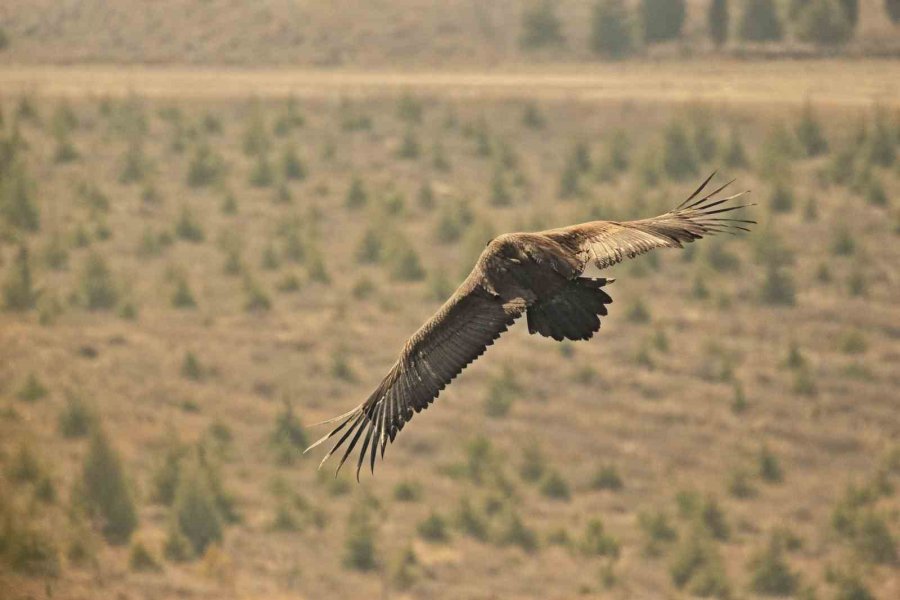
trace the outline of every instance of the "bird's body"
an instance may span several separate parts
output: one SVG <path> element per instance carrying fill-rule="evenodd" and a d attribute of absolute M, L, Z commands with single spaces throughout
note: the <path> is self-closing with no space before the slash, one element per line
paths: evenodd
<path fill-rule="evenodd" d="M 657 217 L 629 222 L 597 221 L 534 233 L 511 233 L 498 236 L 487 245 L 469 275 L 439 310 L 408 339 L 392 369 L 365 402 L 333 420 L 341 422 L 311 448 L 339 434 L 339 439 L 322 463 L 339 447 L 348 443 L 338 469 L 361 440 L 362 444 L 357 463 L 357 475 L 367 456 L 373 470 L 378 447 L 381 453 L 414 414 L 427 407 L 448 383 L 483 352 L 517 319 L 526 313 L 529 332 L 556 339 L 587 340 L 600 328 L 600 316 L 605 316 L 611 299 L 604 289 L 611 279 L 582 277 L 589 265 L 602 269 L 658 247 L 679 247 L 709 234 L 744 228 L 750 221 L 719 216 L 745 205 L 723 205 L 741 194 L 721 199 L 713 198 L 724 186 L 696 200 L 712 176 L 676 209 Z"/>

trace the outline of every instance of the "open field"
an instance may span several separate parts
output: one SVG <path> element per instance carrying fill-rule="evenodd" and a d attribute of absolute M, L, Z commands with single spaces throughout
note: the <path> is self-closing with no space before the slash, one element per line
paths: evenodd
<path fill-rule="evenodd" d="M 898 63 L 864 62 L 768 65 L 644 65 L 557 74 L 397 74 L 9 67 L 0 70 L 0 585 L 4 598 L 602 598 L 761 597 L 777 593 L 805 598 L 900 597 L 900 411 L 900 271 L 900 122 L 896 108 Z M 702 241 L 683 251 L 661 251 L 616 267 L 611 313 L 592 342 L 558 345 L 517 326 L 399 435 L 373 477 L 315 471 L 318 453 L 302 458 L 299 451 L 316 433 L 301 427 L 351 408 L 377 384 L 407 336 L 441 303 L 493 234 L 605 218 L 624 219 L 659 213 L 677 203 L 714 168 L 752 190 L 758 227 L 749 235 Z M 98 495 L 95 472 L 116 473 L 120 463 L 123 485 Z M 118 461 L 109 459 L 98 431 L 103 431 Z"/>

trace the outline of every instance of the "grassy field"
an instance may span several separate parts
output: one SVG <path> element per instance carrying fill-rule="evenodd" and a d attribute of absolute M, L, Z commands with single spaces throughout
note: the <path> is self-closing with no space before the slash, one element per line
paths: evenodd
<path fill-rule="evenodd" d="M 345 85 L 278 83 L 281 74 L 226 74 L 218 94 L 190 93 L 188 72 L 114 76 L 105 88 L 88 69 L 71 71 L 71 87 L 50 69 L 4 70 L 0 148 L 0 574 L 0 586 L 12 598 L 328 598 L 373 596 L 399 598 L 731 597 L 892 598 L 899 596 L 900 466 L 898 262 L 900 258 L 900 121 L 894 105 L 874 102 L 896 85 L 890 62 L 828 78 L 772 75 L 768 101 L 740 102 L 753 76 L 714 80 L 717 95 L 704 96 L 705 86 L 650 99 L 668 85 L 649 76 L 609 95 L 601 77 L 586 89 L 547 84 L 528 98 L 535 77 L 468 98 L 455 84 Z M 301 458 L 300 451 L 317 433 L 304 427 L 357 405 L 388 369 L 402 343 L 452 290 L 492 235 L 602 218 L 623 219 L 655 214 L 675 205 L 713 168 L 752 191 L 758 225 L 750 235 L 703 241 L 684 251 L 660 251 L 616 268 L 611 313 L 593 342 L 558 345 L 517 326 L 401 434 L 372 478 L 315 471 L 320 453 Z"/>

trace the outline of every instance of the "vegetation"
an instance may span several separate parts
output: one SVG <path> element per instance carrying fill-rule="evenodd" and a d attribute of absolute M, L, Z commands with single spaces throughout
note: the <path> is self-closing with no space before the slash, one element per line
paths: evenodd
<path fill-rule="evenodd" d="M 92 434 L 82 470 L 81 488 L 85 510 L 93 517 L 98 520 L 101 532 L 110 543 L 119 544 L 127 543 L 138 524 L 137 513 L 124 472 L 120 457 L 112 447 L 106 434 L 101 428 L 96 427 Z"/>

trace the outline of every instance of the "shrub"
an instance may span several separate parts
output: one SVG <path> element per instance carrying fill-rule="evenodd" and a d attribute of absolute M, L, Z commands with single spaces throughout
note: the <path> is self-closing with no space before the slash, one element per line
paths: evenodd
<path fill-rule="evenodd" d="M 512 202 L 511 195 L 507 186 L 503 171 L 498 168 L 495 170 L 492 178 L 490 200 L 491 205 L 498 207 L 502 207 L 509 206 Z"/>
<path fill-rule="evenodd" d="M 0 26 L 0 51 L 4 50 L 9 46 L 10 42 L 9 36 L 5 30 Z M 2 119 L 0 119 L 0 123 L 2 123 Z"/>
<path fill-rule="evenodd" d="M 175 288 L 171 300 L 173 307 L 178 308 L 191 308 L 196 307 L 196 302 L 188 284 L 186 277 L 182 274 L 177 274 L 175 281 Z"/>
<path fill-rule="evenodd" d="M 43 260 L 48 267 L 55 270 L 64 270 L 68 264 L 69 253 L 65 243 L 61 235 L 56 233 L 52 234 L 43 251 Z"/>
<path fill-rule="evenodd" d="M 867 145 L 864 159 L 869 163 L 885 167 L 890 166 L 894 161 L 896 156 L 895 139 L 889 123 L 883 111 L 879 110 L 875 116 L 872 130 L 870 131 L 866 140 Z"/>
<path fill-rule="evenodd" d="M 480 541 L 486 540 L 488 536 L 488 524 L 484 516 L 477 511 L 468 498 L 463 497 L 456 513 L 455 523 L 462 533 Z"/>
<path fill-rule="evenodd" d="M 187 179 L 188 185 L 192 187 L 201 187 L 210 185 L 221 180 L 225 172 L 225 164 L 223 159 L 216 153 L 212 149 L 207 143 L 201 143 L 195 150 L 189 164 Z"/>
<path fill-rule="evenodd" d="M 59 416 L 58 424 L 60 432 L 65 438 L 76 438 L 86 436 L 94 425 L 95 419 L 93 414 L 81 398 L 81 396 L 74 394 L 67 394 L 65 405 Z"/>
<path fill-rule="evenodd" d="M 599 0 L 594 6 L 591 23 L 590 46 L 593 52 L 606 58 L 617 59 L 625 57 L 633 51 L 633 42 L 631 25 L 626 6 L 623 0 Z"/>
<path fill-rule="evenodd" d="M 685 536 L 677 548 L 670 569 L 670 574 L 675 585 L 679 588 L 685 588 L 692 594 L 704 596 L 714 596 L 725 599 L 729 594 L 729 586 L 724 572 L 720 555 L 715 547 L 702 531 L 694 530 L 690 535 Z"/>
<path fill-rule="evenodd" d="M 748 567 L 751 572 L 750 587 L 756 593 L 768 596 L 791 596 L 796 592 L 799 582 L 799 578 L 790 568 L 784 558 L 783 542 L 780 536 L 773 533 L 766 547 L 751 558 Z"/>
<path fill-rule="evenodd" d="M 393 490 L 393 496 L 395 500 L 402 502 L 414 502 L 420 500 L 422 496 L 422 485 L 415 481 L 405 480 L 396 484 Z"/>
<path fill-rule="evenodd" d="M 34 291 L 28 249 L 23 243 L 19 248 L 15 259 L 10 267 L 2 288 L 3 298 L 3 306 L 6 310 L 15 311 L 25 311 L 33 308 L 38 294 Z"/>
<path fill-rule="evenodd" d="M 571 497 L 571 493 L 568 484 L 562 476 L 555 470 L 548 473 L 544 478 L 540 487 L 540 491 L 545 497 L 558 500 L 563 500 L 568 501 Z"/>
<path fill-rule="evenodd" d="M 489 385 L 488 392 L 484 402 L 485 415 L 496 418 L 505 416 L 511 408 L 514 400 L 519 391 L 519 387 L 514 378 L 513 372 L 509 370 L 505 370 L 501 375 L 492 379 Z"/>
<path fill-rule="evenodd" d="M 526 9 L 522 17 L 522 34 L 520 40 L 521 46 L 527 49 L 539 48 L 547 46 L 556 46 L 564 44 L 564 38 L 561 31 L 561 24 L 556 13 L 556 5 L 549 0 L 541 0 L 540 2 Z"/>
<path fill-rule="evenodd" d="M 413 130 L 410 129 L 406 131 L 397 154 L 399 158 L 412 160 L 418 158 L 421 152 L 418 140 Z"/>
<path fill-rule="evenodd" d="M 270 445 L 275 450 L 278 463 L 285 465 L 292 464 L 296 459 L 302 456 L 302 452 L 308 445 L 308 439 L 304 428 L 300 420 L 296 415 L 290 402 L 285 401 L 282 409 L 277 416 L 274 428 L 270 436 Z"/>
<path fill-rule="evenodd" d="M 440 543 L 448 541 L 449 537 L 446 521 L 442 516 L 437 513 L 432 511 L 426 519 L 420 522 L 417 526 L 417 531 L 420 537 L 430 542 Z"/>
<path fill-rule="evenodd" d="M 266 153 L 259 153 L 257 157 L 256 163 L 250 174 L 249 182 L 253 187 L 262 188 L 271 186 L 274 180 L 274 171 L 270 161 Z"/>
<path fill-rule="evenodd" d="M 34 184 L 28 176 L 24 163 L 16 159 L 11 166 L 0 180 L 0 214 L 5 220 L 9 226 L 26 231 L 37 231 L 40 227 L 40 212 L 35 198 Z"/>
<path fill-rule="evenodd" d="M 729 13 L 728 0 L 712 0 L 709 5 L 707 16 L 707 23 L 709 35 L 714 45 L 718 48 L 724 45 L 728 38 L 729 28 Z"/>
<path fill-rule="evenodd" d="M 727 146 L 725 148 L 723 159 L 726 165 L 733 168 L 741 168 L 747 166 L 747 156 L 737 128 L 732 128 Z"/>
<path fill-rule="evenodd" d="M 182 377 L 194 381 L 201 381 L 205 376 L 205 370 L 201 365 L 199 360 L 193 352 L 188 351 L 183 359 L 181 368 L 180 370 Z"/>
<path fill-rule="evenodd" d="M 794 194 L 790 187 L 786 185 L 779 179 L 773 190 L 769 201 L 769 205 L 772 211 L 780 213 L 792 212 L 795 202 Z"/>
<path fill-rule="evenodd" d="M 532 552 L 536 550 L 538 546 L 538 541 L 537 536 L 533 530 L 525 525 L 517 513 L 509 510 L 502 515 L 496 537 L 496 542 L 501 545 L 510 545 L 517 546 L 527 552 Z"/>
<path fill-rule="evenodd" d="M 41 476 L 43 472 L 40 462 L 31 445 L 31 444 L 23 442 L 18 447 L 15 453 L 11 458 L 6 470 L 8 478 L 14 482 L 36 482 Z"/>
<path fill-rule="evenodd" d="M 105 260 L 100 254 L 94 252 L 88 256 L 81 280 L 81 287 L 84 304 L 90 311 L 107 310 L 113 308 L 117 302 L 119 294 L 113 281 L 112 273 L 109 269 Z"/>
<path fill-rule="evenodd" d="M 101 428 L 94 427 L 82 472 L 82 488 L 84 502 L 88 513 L 99 520 L 102 533 L 109 543 L 120 544 L 128 541 L 138 522 L 136 510 L 126 482 L 121 460 Z"/>
<path fill-rule="evenodd" d="M 628 320 L 635 323 L 645 323 L 649 322 L 651 318 L 650 311 L 641 299 L 636 299 L 631 305 L 628 310 L 627 315 Z"/>
<path fill-rule="evenodd" d="M 178 238 L 190 242 L 199 243 L 205 241 L 205 235 L 201 225 L 196 219 L 190 209 L 185 205 L 183 205 L 178 220 L 175 226 L 175 233 Z"/>
<path fill-rule="evenodd" d="M 695 176 L 698 171 L 696 154 L 685 129 L 681 123 L 676 121 L 670 124 L 665 131 L 664 136 L 662 164 L 664 172 L 672 179 L 679 180 Z"/>
<path fill-rule="evenodd" d="M 207 475 L 197 460 L 193 460 L 187 465 L 183 465 L 180 471 L 179 480 L 174 499 L 173 512 L 176 526 L 188 541 L 195 555 L 201 555 L 210 543 L 222 541 L 222 519 Z"/>
<path fill-rule="evenodd" d="M 523 458 L 522 463 L 519 469 L 520 476 L 526 481 L 535 482 L 541 479 L 544 474 L 546 469 L 544 456 L 541 452 L 540 448 L 535 442 L 525 447 L 523 451 Z"/>
<path fill-rule="evenodd" d="M 595 473 L 591 480 L 590 487 L 594 490 L 607 490 L 616 491 L 622 489 L 624 486 L 622 479 L 617 469 L 614 465 L 604 465 Z"/>
<path fill-rule="evenodd" d="M 594 556 L 603 556 L 618 557 L 619 553 L 619 544 L 617 540 L 606 532 L 602 521 L 598 518 L 593 518 L 587 523 L 583 537 L 579 545 L 582 552 L 587 555 Z"/>
<path fill-rule="evenodd" d="M 179 441 L 173 431 L 169 433 L 160 455 L 160 459 L 151 477 L 151 500 L 162 505 L 170 506 L 174 501 L 180 479 L 182 462 L 186 454 L 186 449 Z"/>
<path fill-rule="evenodd" d="M 783 481 L 783 471 L 777 458 L 765 445 L 760 450 L 758 457 L 758 466 L 759 476 L 765 481 L 772 483 L 779 483 Z"/>
<path fill-rule="evenodd" d="M 876 564 L 895 564 L 898 559 L 898 554 L 896 541 L 892 535 L 882 515 L 870 510 L 862 513 L 857 519 L 854 527 L 853 544 L 856 551 L 863 560 Z"/>
<path fill-rule="evenodd" d="M 866 187 L 865 192 L 865 198 L 868 204 L 875 206 L 883 207 L 888 205 L 888 197 L 883 185 L 879 179 L 873 176 Z"/>
<path fill-rule="evenodd" d="M 21 388 L 17 391 L 16 395 L 19 400 L 30 403 L 40 400 L 47 396 L 48 392 L 47 388 L 41 382 L 37 376 L 33 372 L 29 374 Z"/>
<path fill-rule="evenodd" d="M 375 530 L 371 522 L 368 505 L 358 504 L 352 511 L 349 518 L 344 547 L 344 565 L 349 568 L 361 571 L 369 571 L 376 568 Z"/>
<path fill-rule="evenodd" d="M 412 546 L 409 545 L 402 549 L 394 561 L 389 570 L 389 578 L 393 587 L 401 591 L 405 591 L 412 587 L 420 575 L 419 561 Z"/>
<path fill-rule="evenodd" d="M 638 516 L 638 522 L 641 529 L 647 537 L 645 544 L 645 550 L 649 555 L 654 556 L 659 554 L 661 549 L 660 546 L 676 540 L 678 536 L 676 529 L 669 523 L 669 519 L 665 512 L 659 511 L 654 512 L 641 512 Z"/>
<path fill-rule="evenodd" d="M 746 470 L 738 468 L 734 470 L 730 473 L 727 487 L 729 492 L 733 497 L 743 499 L 749 498 L 756 495 L 756 490 L 751 481 L 749 474 Z"/>
<path fill-rule="evenodd" d="M 129 567 L 132 571 L 145 572 L 158 572 L 162 570 L 157 559 L 154 557 L 142 542 L 138 541 L 131 546 L 129 557 Z"/>
<path fill-rule="evenodd" d="M 245 275 L 243 287 L 245 295 L 244 310 L 248 312 L 262 313 L 271 310 L 271 298 L 256 280 L 249 275 Z"/>
<path fill-rule="evenodd" d="M 33 527 L 25 515 L 20 513 L 4 495 L 0 494 L 0 560 L 8 565 L 12 570 L 26 575 L 52 577 L 58 575 L 60 568 L 58 551 L 51 538 L 41 530 Z"/>
<path fill-rule="evenodd" d="M 641 0 L 640 12 L 644 35 L 644 40 L 649 43 L 661 42 L 679 37 L 685 20 L 686 9 L 684 0 Z"/>
<path fill-rule="evenodd" d="M 530 102 L 525 105 L 522 116 L 522 124 L 529 128 L 537 130 L 543 128 L 545 124 L 545 120 L 538 106 L 534 102 Z"/>
<path fill-rule="evenodd" d="M 774 265 L 769 265 L 766 272 L 766 277 L 761 292 L 761 298 L 764 303 L 777 306 L 792 306 L 796 303 L 795 288 L 792 277 L 786 270 Z"/>
<path fill-rule="evenodd" d="M 304 180 L 307 176 L 307 171 L 306 167 L 299 157 L 296 150 L 295 146 L 291 145 L 287 145 L 283 150 L 281 163 L 282 165 L 282 173 L 285 179 L 292 180 Z"/>
<path fill-rule="evenodd" d="M 747 0 L 739 20 L 738 29 L 739 37 L 743 40 L 753 42 L 777 41 L 782 39 L 783 33 L 777 10 L 773 0 Z"/>
<path fill-rule="evenodd" d="M 364 206 L 367 202 L 367 194 L 364 185 L 359 177 L 354 177 L 345 199 L 345 206 L 349 209 L 355 209 Z"/>
<path fill-rule="evenodd" d="M 390 249 L 388 257 L 390 264 L 390 275 L 394 280 L 401 281 L 419 281 L 424 279 L 426 273 L 421 264 L 418 253 L 415 250 L 405 239 L 395 237 L 393 247 Z"/>
<path fill-rule="evenodd" d="M 836 0 L 810 0 L 798 15 L 796 26 L 796 33 L 800 40 L 821 45 L 840 45 L 846 43 L 852 35 L 853 27 L 840 3 Z"/>
<path fill-rule="evenodd" d="M 143 145 L 137 140 L 133 140 L 129 145 L 124 156 L 118 179 L 120 183 L 127 184 L 142 181 L 148 173 L 149 169 L 143 149 Z"/>
<path fill-rule="evenodd" d="M 719 505 L 718 501 L 712 496 L 708 496 L 703 501 L 698 508 L 698 513 L 699 521 L 708 533 L 713 537 L 720 540 L 727 540 L 730 535 L 730 528 L 726 520 L 724 512 Z"/>
<path fill-rule="evenodd" d="M 799 122 L 797 125 L 795 133 L 804 154 L 809 157 L 817 156 L 828 151 L 828 143 L 822 131 L 821 126 L 812 108 L 811 104 L 808 101 L 804 106 Z"/>

